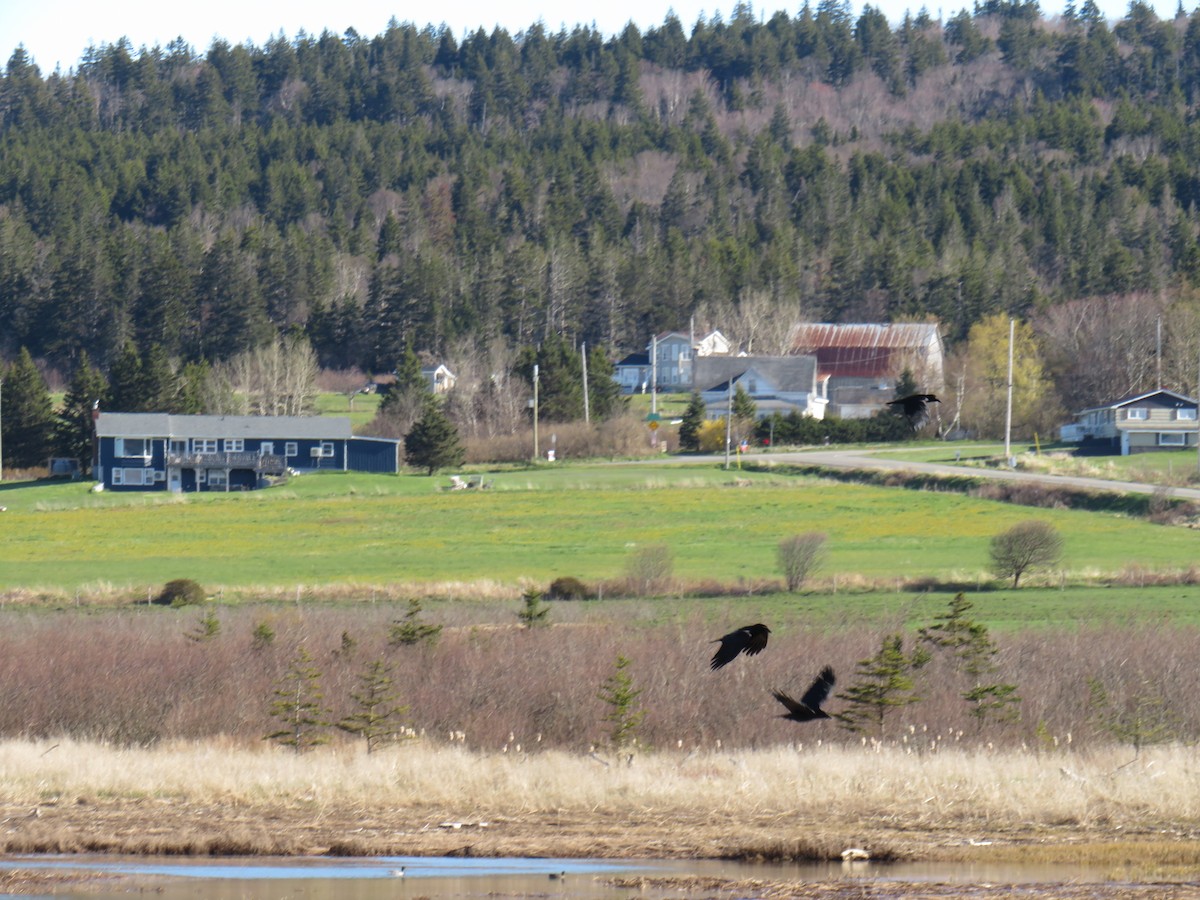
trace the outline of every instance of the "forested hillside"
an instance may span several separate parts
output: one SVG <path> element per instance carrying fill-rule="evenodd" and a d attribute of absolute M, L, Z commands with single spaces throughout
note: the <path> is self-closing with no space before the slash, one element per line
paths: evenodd
<path fill-rule="evenodd" d="M 724 328 L 741 310 L 781 308 L 811 320 L 876 321 L 937 317 L 952 346 L 984 317 L 1005 312 L 1070 331 L 1101 307 L 1169 313 L 1179 343 L 1200 282 L 1200 11 L 1165 21 L 1136 0 L 1120 22 L 1105 22 L 1091 0 L 1061 17 L 1044 17 L 1037 4 L 991 0 L 940 23 L 923 12 L 893 26 L 877 10 L 826 1 L 765 20 L 743 5 L 730 16 L 603 36 L 588 28 L 469 34 L 395 22 L 384 33 L 281 37 L 262 46 L 94 47 L 70 73 L 42 73 L 18 46 L 0 82 L 0 356 L 13 359 L 21 347 L 63 372 L 83 351 L 106 370 L 130 341 L 180 362 L 225 359 L 290 329 L 304 331 L 325 367 L 392 368 L 406 347 L 446 354 L 456 346 L 530 345 L 553 333 L 617 351 L 642 347 L 654 329 L 686 327 L 692 317 Z"/>

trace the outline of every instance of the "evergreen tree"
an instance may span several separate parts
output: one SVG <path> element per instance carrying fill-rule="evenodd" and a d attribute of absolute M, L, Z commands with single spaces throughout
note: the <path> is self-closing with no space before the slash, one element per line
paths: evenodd
<path fill-rule="evenodd" d="M 515 371 L 526 380 L 533 392 L 534 366 L 538 366 L 538 411 L 539 421 L 550 422 L 565 422 L 581 420 L 583 416 L 582 365 L 579 355 L 561 335 L 551 335 L 538 348 L 527 347 L 520 354 Z"/>
<path fill-rule="evenodd" d="M 358 689 L 350 694 L 355 706 L 353 712 L 339 721 L 337 728 L 365 738 L 368 755 L 387 743 L 393 741 L 403 733 L 403 719 L 411 707 L 398 704 L 398 694 L 395 689 L 392 666 L 382 661 L 373 661 L 358 677 Z"/>
<path fill-rule="evenodd" d="M 971 704 L 971 715 L 978 719 L 990 718 L 1011 719 L 1016 716 L 1016 704 L 1022 702 L 1013 684 L 988 682 L 985 677 L 995 672 L 996 667 L 994 659 L 998 651 L 988 632 L 986 625 L 974 621 L 968 616 L 973 605 L 961 591 L 951 601 L 947 613 L 935 617 L 935 624 L 918 629 L 919 639 L 936 651 L 945 651 L 951 654 L 957 665 L 970 682 L 970 686 L 962 693 L 964 700 Z"/>
<path fill-rule="evenodd" d="M 422 606 L 419 598 L 410 598 L 408 608 L 403 618 L 392 622 L 389 628 L 389 646 L 409 646 L 421 643 L 435 644 L 442 630 L 442 625 L 431 625 L 421 622 L 419 618 L 422 611 Z"/>
<path fill-rule="evenodd" d="M 132 341 L 127 341 L 109 369 L 109 402 L 113 412 L 144 412 L 151 411 L 147 404 L 149 391 L 148 386 L 143 370 L 143 363 L 137 347 Z"/>
<path fill-rule="evenodd" d="M 149 412 L 178 412 L 178 381 L 162 344 L 154 343 L 149 348 L 142 363 L 141 376 L 141 383 L 144 394 L 141 404 L 143 410 Z"/>
<path fill-rule="evenodd" d="M 95 445 L 94 412 L 107 406 L 107 383 L 102 373 L 93 366 L 86 351 L 82 351 L 66 392 L 56 423 L 57 451 L 64 457 L 78 459 L 85 474 L 90 473 L 93 460 Z"/>
<path fill-rule="evenodd" d="M 904 653 L 902 634 L 893 634 L 885 638 L 880 649 L 874 656 L 859 661 L 856 670 L 857 681 L 837 696 L 851 704 L 845 711 L 835 716 L 843 727 L 855 732 L 871 729 L 883 734 L 887 715 L 890 711 L 919 701 L 920 697 L 914 692 L 914 683 L 910 673 L 925 664 L 929 658 L 928 653 L 917 649 L 912 655 Z"/>
<path fill-rule="evenodd" d="M 404 439 L 406 461 L 411 466 L 425 469 L 431 477 L 438 469 L 456 467 L 462 464 L 466 455 L 457 428 L 444 413 L 440 403 L 431 395 L 426 400 L 422 414 Z"/>
<path fill-rule="evenodd" d="M 589 415 L 592 420 L 602 420 L 610 418 L 624 409 L 627 405 L 621 395 L 620 385 L 615 380 L 615 370 L 612 360 L 607 352 L 599 346 L 594 346 L 587 349 L 587 360 Z"/>
<path fill-rule="evenodd" d="M 757 409 L 753 400 L 740 383 L 736 387 L 732 401 L 733 435 L 735 442 L 740 442 L 753 434 L 755 425 L 757 421 Z"/>
<path fill-rule="evenodd" d="M 707 409 L 704 401 L 699 393 L 693 392 L 685 409 L 679 429 L 679 443 L 682 450 L 696 451 L 700 449 L 699 437 L 701 428 L 706 418 Z"/>
<path fill-rule="evenodd" d="M 544 626 L 549 624 L 548 620 L 549 606 L 541 602 L 542 592 L 532 588 L 522 592 L 523 606 L 518 612 L 517 616 L 522 626 L 527 629 Z"/>
<path fill-rule="evenodd" d="M 622 655 L 618 655 L 614 672 L 606 679 L 597 695 L 609 708 L 602 720 L 610 725 L 609 739 L 614 749 L 622 751 L 634 743 L 646 714 L 637 700 L 643 689 L 634 687 L 632 676 L 628 670 L 630 660 Z"/>
<path fill-rule="evenodd" d="M 51 398 L 46 382 L 27 349 L 22 348 L 17 358 L 7 369 L 0 381 L 3 408 L 0 422 L 3 458 L 0 462 L 16 468 L 25 468 L 45 465 L 54 448 L 55 420 Z"/>
<path fill-rule="evenodd" d="M 329 717 L 320 683 L 321 674 L 307 648 L 300 646 L 287 671 L 277 684 L 270 710 L 271 716 L 279 720 L 283 727 L 265 736 L 265 740 L 273 740 L 291 748 L 298 754 L 328 741 L 323 731 L 329 726 Z"/>
<path fill-rule="evenodd" d="M 423 413 L 427 403 L 432 397 L 429 381 L 423 374 L 420 360 L 413 348 L 411 341 L 407 342 L 395 369 L 396 380 L 388 389 L 380 405 L 375 419 L 372 423 L 372 433 L 381 436 L 400 436 L 408 432 Z"/>

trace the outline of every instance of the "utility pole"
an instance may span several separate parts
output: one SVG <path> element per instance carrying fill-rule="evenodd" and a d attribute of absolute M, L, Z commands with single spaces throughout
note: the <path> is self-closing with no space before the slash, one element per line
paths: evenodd
<path fill-rule="evenodd" d="M 657 393 L 657 336 L 652 336 L 651 367 L 651 414 L 657 411 L 656 405 Z"/>
<path fill-rule="evenodd" d="M 1005 438 L 1005 464 L 1009 466 L 1011 458 L 1011 433 L 1013 389 L 1014 349 L 1015 319 L 1010 317 L 1010 334 L 1008 360 L 1007 395 Z"/>
<path fill-rule="evenodd" d="M 733 382 L 733 378 L 731 375 L 728 382 L 728 394 L 726 424 L 725 446 L 724 467 L 727 471 L 730 467 L 731 424 L 732 420 Z"/>
<path fill-rule="evenodd" d="M 533 402 L 533 437 L 534 451 L 533 456 L 535 461 L 539 459 L 538 430 L 538 420 L 539 416 L 538 399 L 539 369 L 539 365 L 535 363 L 533 367 L 533 387 L 534 391 Z"/>
<path fill-rule="evenodd" d="M 583 342 L 581 346 L 581 354 L 583 385 L 583 396 L 585 419 L 585 423 L 590 423 L 590 409 L 588 387 L 587 358 L 586 342 Z"/>

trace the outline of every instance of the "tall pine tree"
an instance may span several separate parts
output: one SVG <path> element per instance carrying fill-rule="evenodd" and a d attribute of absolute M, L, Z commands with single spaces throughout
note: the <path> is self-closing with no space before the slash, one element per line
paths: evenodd
<path fill-rule="evenodd" d="M 57 416 L 56 431 L 58 453 L 65 457 L 78 459 L 85 473 L 90 473 L 93 456 L 95 435 L 93 413 L 96 407 L 105 408 L 107 404 L 108 384 L 102 373 L 92 364 L 86 351 L 81 351 L 80 356 L 64 398 L 63 405 Z"/>
<path fill-rule="evenodd" d="M 24 468 L 45 465 L 54 447 L 55 421 L 51 398 L 46 382 L 27 349 L 23 347 L 16 360 L 9 366 L 2 379 L 2 442 L 3 462 L 14 467 Z"/>

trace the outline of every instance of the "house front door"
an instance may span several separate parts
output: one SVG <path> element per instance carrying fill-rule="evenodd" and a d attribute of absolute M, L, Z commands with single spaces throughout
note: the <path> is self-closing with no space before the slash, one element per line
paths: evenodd
<path fill-rule="evenodd" d="M 178 493 L 182 491 L 182 487 L 181 470 L 177 467 L 170 467 L 168 470 L 168 490 L 174 493 Z"/>

